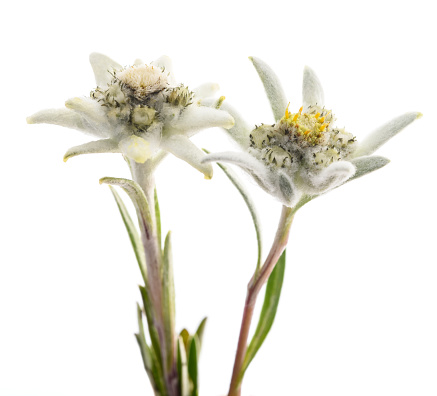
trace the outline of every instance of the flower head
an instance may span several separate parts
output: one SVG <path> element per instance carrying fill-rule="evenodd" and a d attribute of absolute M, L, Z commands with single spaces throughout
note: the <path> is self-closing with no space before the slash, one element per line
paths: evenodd
<path fill-rule="evenodd" d="M 388 140 L 421 115 L 415 112 L 405 114 L 396 118 L 378 129 L 361 142 L 350 132 L 335 125 L 335 116 L 330 109 L 325 108 L 323 91 L 319 80 L 312 70 L 306 66 L 304 71 L 303 88 L 303 103 L 297 112 L 291 112 L 278 78 L 268 65 L 256 58 L 251 59 L 263 83 L 275 117 L 275 123 L 257 126 L 253 129 L 229 106 L 225 104 L 222 108 L 227 110 L 235 117 L 236 125 L 228 131 L 244 151 L 240 153 L 229 152 L 209 154 L 203 162 L 219 161 L 234 163 L 248 172 L 262 188 L 279 199 L 284 205 L 292 207 L 304 196 L 317 196 L 335 188 L 346 182 L 383 167 L 389 162 L 386 158 L 378 156 L 369 156 Z"/>
<path fill-rule="evenodd" d="M 26 119 L 30 123 L 44 123 L 55 124 L 83 131 L 100 139 L 69 149 L 65 155 L 64 160 L 77 155 L 89 153 L 120 152 L 133 161 L 140 163 L 162 157 L 163 152 L 170 152 L 189 163 L 204 174 L 209 179 L 212 175 L 212 168 L 210 164 L 200 163 L 204 153 L 189 140 L 191 136 L 202 129 L 219 126 L 229 129 L 233 124 L 233 119 L 227 112 L 210 107 L 200 105 L 200 100 L 213 95 L 218 89 L 217 84 L 205 84 L 192 91 L 188 87 L 176 83 L 172 70 L 171 60 L 167 57 L 162 57 L 148 65 L 138 59 L 133 66 L 123 67 L 106 56 L 94 53 L 89 57 L 95 75 L 97 87 L 92 90 L 89 97 L 78 97 L 67 100 L 64 109 L 43 110 Z"/>

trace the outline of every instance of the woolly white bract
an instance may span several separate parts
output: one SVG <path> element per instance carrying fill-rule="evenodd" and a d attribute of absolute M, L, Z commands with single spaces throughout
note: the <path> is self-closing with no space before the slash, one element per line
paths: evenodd
<path fill-rule="evenodd" d="M 228 152 L 208 154 L 202 161 L 206 163 L 214 161 L 232 163 L 239 166 L 249 173 L 260 186 L 286 206 L 294 207 L 303 196 L 317 196 L 335 188 L 348 181 L 364 175 L 385 166 L 390 160 L 379 156 L 371 156 L 379 147 L 422 114 L 415 112 L 407 113 L 396 118 L 379 128 L 361 142 L 357 142 L 355 136 L 343 129 L 335 126 L 335 118 L 331 110 L 325 109 L 323 89 L 318 78 L 310 68 L 305 67 L 303 79 L 302 106 L 296 113 L 290 112 L 284 92 L 277 76 L 267 64 L 256 58 L 251 59 L 263 83 L 272 108 L 275 119 L 275 124 L 256 126 L 254 130 L 241 118 L 231 106 L 224 104 L 221 108 L 227 110 L 235 118 L 235 126 L 228 131 L 231 136 L 242 148 L 243 152 Z"/>
<path fill-rule="evenodd" d="M 137 163 L 158 162 L 167 151 L 184 160 L 204 174 L 206 178 L 212 178 L 212 168 L 210 164 L 200 162 L 205 154 L 189 140 L 192 135 L 205 128 L 216 127 L 231 128 L 234 123 L 233 118 L 225 111 L 201 105 L 200 100 L 214 95 L 218 88 L 217 84 L 206 83 L 191 92 L 186 86 L 176 83 L 173 73 L 171 60 L 164 56 L 148 65 L 138 59 L 133 66 L 123 67 L 111 59 L 101 54 L 93 53 L 89 58 L 94 72 L 97 86 L 88 97 L 78 97 L 67 100 L 65 104 L 66 108 L 43 110 L 27 118 L 28 123 L 41 123 L 54 124 L 82 131 L 100 139 L 69 149 L 65 155 L 64 160 L 80 154 L 97 153 L 121 153 Z"/>

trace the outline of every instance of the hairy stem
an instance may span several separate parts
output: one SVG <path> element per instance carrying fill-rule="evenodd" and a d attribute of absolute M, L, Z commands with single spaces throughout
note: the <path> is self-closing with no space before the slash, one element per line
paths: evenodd
<path fill-rule="evenodd" d="M 178 388 L 174 382 L 177 381 L 174 342 L 167 346 L 165 332 L 170 332 L 175 333 L 170 329 L 165 329 L 165 325 L 163 309 L 162 270 L 162 252 L 157 232 L 157 228 L 155 210 L 155 184 L 152 170 L 145 164 L 139 164 L 132 161 L 131 168 L 133 179 L 140 185 L 144 192 L 151 210 L 152 224 L 144 224 L 144 232 L 142 231 L 141 236 L 145 251 L 148 282 L 146 286 L 149 290 L 154 313 L 152 313 L 154 324 L 158 334 L 161 347 L 161 356 L 163 364 L 163 368 L 164 378 L 168 396 L 178 396 Z M 172 350 L 173 361 L 170 368 L 166 365 L 168 352 Z"/>
<path fill-rule="evenodd" d="M 242 383 L 241 373 L 247 348 L 249 332 L 252 320 L 254 309 L 258 295 L 262 287 L 267 281 L 276 264 L 287 245 L 289 233 L 295 210 L 289 207 L 283 206 L 281 215 L 275 238 L 271 248 L 269 254 L 260 270 L 255 272 L 255 274 L 249 282 L 247 292 L 241 327 L 239 337 L 233 371 L 228 396 L 241 396 L 241 381 Z"/>

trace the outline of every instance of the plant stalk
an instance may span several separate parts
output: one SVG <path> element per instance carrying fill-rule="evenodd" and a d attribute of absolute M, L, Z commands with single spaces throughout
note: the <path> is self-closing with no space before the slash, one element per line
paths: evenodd
<path fill-rule="evenodd" d="M 262 287 L 267 281 L 281 255 L 286 247 L 288 240 L 289 233 L 292 221 L 294 217 L 295 209 L 283 206 L 281 215 L 274 241 L 270 250 L 269 254 L 260 270 L 255 272 L 248 285 L 244 310 L 242 320 L 234 365 L 228 396 L 241 396 L 241 382 L 242 384 L 241 372 L 243 367 L 248 341 L 249 332 L 252 320 L 254 309 L 258 295 Z"/>
<path fill-rule="evenodd" d="M 163 308 L 162 269 L 162 250 L 157 233 L 157 228 L 155 210 L 155 183 L 152 170 L 147 168 L 147 161 L 145 164 L 131 163 L 131 169 L 133 180 L 140 185 L 143 190 L 149 205 L 151 213 L 152 224 L 144 224 L 144 228 L 145 232 L 141 231 L 141 236 L 145 252 L 146 260 L 148 287 L 154 312 L 152 313 L 155 327 L 158 334 L 161 347 L 161 357 L 163 364 L 163 373 L 168 396 L 178 396 L 178 387 L 175 383 L 177 380 L 175 354 L 175 340 L 171 345 L 167 345 L 165 336 L 166 332 L 174 333 L 172 329 L 165 329 L 165 325 Z M 168 350 L 173 350 L 173 360 L 170 369 L 167 364 Z"/>

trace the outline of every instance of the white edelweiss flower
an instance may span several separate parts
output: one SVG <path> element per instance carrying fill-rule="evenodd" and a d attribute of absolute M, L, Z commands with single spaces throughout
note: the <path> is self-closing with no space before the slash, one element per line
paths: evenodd
<path fill-rule="evenodd" d="M 335 126 L 335 118 L 331 110 L 325 108 L 323 90 L 319 80 L 313 71 L 307 66 L 304 71 L 302 96 L 303 100 L 302 107 L 295 113 L 290 112 L 285 95 L 278 78 L 271 68 L 260 59 L 250 58 L 262 81 L 275 118 L 275 123 L 268 125 L 262 124 L 253 128 L 246 123 L 230 105 L 224 103 L 221 108 L 233 115 L 236 125 L 227 131 L 243 150 L 242 152 L 228 152 L 208 154 L 202 162 L 229 162 L 239 166 L 249 173 L 264 190 L 273 195 L 286 206 L 294 207 L 301 198 L 318 196 L 347 182 L 385 166 L 390 160 L 379 156 L 371 156 L 378 148 L 416 119 L 421 117 L 421 113 L 415 112 L 407 113 L 396 118 L 377 129 L 361 142 L 357 141 L 354 135 L 343 129 Z M 206 99 L 205 104 L 211 102 Z"/>
<path fill-rule="evenodd" d="M 148 65 L 137 59 L 133 66 L 123 67 L 103 54 L 93 53 L 90 57 L 90 62 L 94 72 L 97 86 L 88 97 L 78 97 L 67 100 L 63 109 L 42 110 L 27 118 L 27 122 L 31 124 L 45 123 L 58 125 L 82 131 L 100 139 L 69 149 L 64 157 L 64 161 L 76 155 L 92 153 L 122 153 L 128 158 L 138 163 L 156 160 L 169 152 L 184 160 L 204 174 L 207 179 L 212 177 L 212 165 L 201 161 L 205 154 L 188 139 L 193 135 L 204 128 L 215 127 L 231 128 L 234 123 L 232 116 L 225 111 L 201 105 L 201 100 L 213 96 L 218 89 L 217 84 L 204 84 L 192 91 L 182 84 L 177 84 L 173 74 L 171 60 L 164 56 Z"/>

